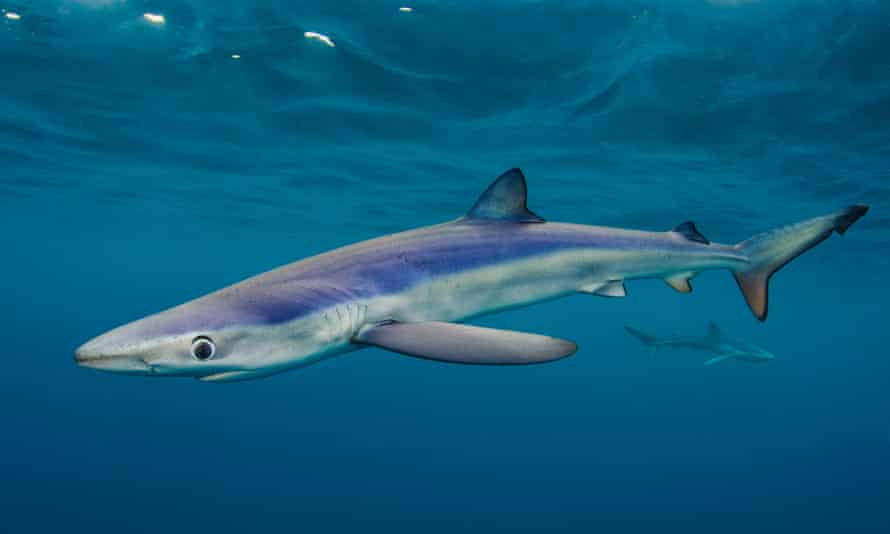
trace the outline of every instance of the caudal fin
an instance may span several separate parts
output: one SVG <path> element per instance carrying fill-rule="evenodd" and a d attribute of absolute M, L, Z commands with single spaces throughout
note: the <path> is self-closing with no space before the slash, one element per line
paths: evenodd
<path fill-rule="evenodd" d="M 657 339 L 654 335 L 647 334 L 631 327 L 625 325 L 625 330 L 632 336 L 636 338 L 649 347 L 650 350 L 653 354 L 656 350 L 657 346 Z"/>
<path fill-rule="evenodd" d="M 867 205 L 853 205 L 834 213 L 776 229 L 757 235 L 736 245 L 737 249 L 749 258 L 749 263 L 746 267 L 735 271 L 734 276 L 753 314 L 762 322 L 766 319 L 768 308 L 768 285 L 771 276 L 794 258 L 825 240 L 833 231 L 842 234 L 869 210 Z"/>

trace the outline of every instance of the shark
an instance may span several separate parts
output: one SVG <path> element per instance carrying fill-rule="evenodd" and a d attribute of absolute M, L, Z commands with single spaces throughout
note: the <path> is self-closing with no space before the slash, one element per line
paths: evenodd
<path fill-rule="evenodd" d="M 669 339 L 661 339 L 629 326 L 624 326 L 627 332 L 650 348 L 653 355 L 658 348 L 683 348 L 709 352 L 717 355 L 703 363 L 709 366 L 730 359 L 758 363 L 774 360 L 775 356 L 770 352 L 753 344 L 744 341 L 733 339 L 724 335 L 716 322 L 710 321 L 706 335 L 695 337 L 685 337 L 675 336 Z"/>
<path fill-rule="evenodd" d="M 183 304 L 112 329 L 75 349 L 76 364 L 97 370 L 136 375 L 193 377 L 206 382 L 228 382 L 264 377 L 370 347 L 409 356 L 450 363 L 486 365 L 517 365 L 550 362 L 572 355 L 578 348 L 574 342 L 541 334 L 483 327 L 467 323 L 481 316 L 578 293 L 617 298 L 626 296 L 625 280 L 661 277 L 671 288 L 684 293 L 692 292 L 691 279 L 703 270 L 722 269 L 732 272 L 750 309 L 759 320 L 767 319 L 769 277 L 790 261 L 835 233 L 842 234 L 868 210 L 867 205 L 853 205 L 829 214 L 760 234 L 740 243 L 727 245 L 711 242 L 700 233 L 693 222 L 685 222 L 667 231 L 644 231 L 546 221 L 528 208 L 526 178 L 518 167 L 499 175 L 464 215 L 452 221 L 359 242 L 271 270 Z"/>

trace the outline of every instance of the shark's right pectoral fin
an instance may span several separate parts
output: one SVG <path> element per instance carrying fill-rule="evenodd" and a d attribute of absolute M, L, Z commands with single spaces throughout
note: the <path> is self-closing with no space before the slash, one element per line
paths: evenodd
<path fill-rule="evenodd" d="M 577 345 L 569 341 L 541 335 L 451 323 L 430 321 L 412 323 L 392 322 L 366 327 L 357 334 L 353 341 L 416 357 L 452 363 L 492 365 L 516 365 L 542 363 L 560 359 L 572 355 L 577 349 Z"/>
<path fill-rule="evenodd" d="M 726 360 L 731 358 L 731 355 L 722 355 L 715 357 L 704 362 L 704 365 L 709 366 Z"/>

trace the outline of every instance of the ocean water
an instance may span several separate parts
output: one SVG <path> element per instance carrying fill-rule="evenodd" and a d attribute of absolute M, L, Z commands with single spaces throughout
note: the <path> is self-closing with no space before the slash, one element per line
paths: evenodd
<path fill-rule="evenodd" d="M 3 347 L 0 374 L 0 530 L 7 532 L 684 532 L 890 532 L 890 362 L 887 311 L 890 258 L 890 5 L 885 1 L 428 1 L 274 1 L 0 0 L 0 231 Z M 872 211 L 843 237 L 833 237 L 773 277 L 769 321 L 756 322 L 727 272 L 707 272 L 695 279 L 693 295 L 677 294 L 658 280 L 630 282 L 625 300 L 575 296 L 479 319 L 478 324 L 554 335 L 578 341 L 578 355 L 549 365 L 504 368 L 443 365 L 370 349 L 262 380 L 230 384 L 109 375 L 75 366 L 75 347 L 101 332 L 282 264 L 348 243 L 458 217 L 497 174 L 518 165 L 528 177 L 531 209 L 551 220 L 661 230 L 691 219 L 711 240 L 732 243 L 760 231 L 864 201 Z M 682 350 L 651 355 L 622 329 L 625 324 L 660 334 L 702 335 L 712 319 L 729 334 L 772 350 L 775 362 L 702 365 L 707 355 Z M 304 32 L 327 35 L 332 46 Z"/>

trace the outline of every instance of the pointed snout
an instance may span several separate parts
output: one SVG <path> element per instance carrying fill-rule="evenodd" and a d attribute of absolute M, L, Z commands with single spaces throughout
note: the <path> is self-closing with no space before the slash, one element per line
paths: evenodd
<path fill-rule="evenodd" d="M 89 341 L 75 350 L 74 361 L 80 366 L 106 371 L 130 373 L 140 373 L 149 372 L 151 369 L 141 357 L 112 339 L 106 334 Z"/>
<path fill-rule="evenodd" d="M 768 361 L 773 360 L 777 357 L 776 356 L 770 352 L 766 351 L 762 351 L 757 354 L 757 357 L 762 361 Z"/>

